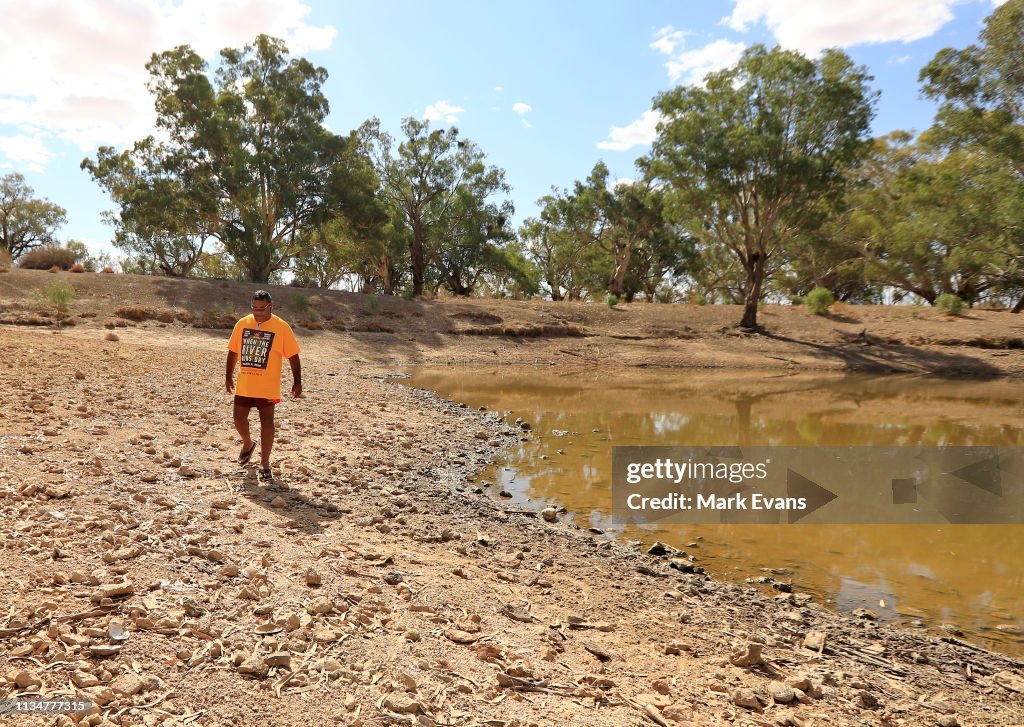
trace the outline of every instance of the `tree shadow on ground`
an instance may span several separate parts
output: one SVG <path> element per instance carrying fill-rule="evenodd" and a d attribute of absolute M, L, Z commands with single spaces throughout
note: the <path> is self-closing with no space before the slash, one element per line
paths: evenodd
<path fill-rule="evenodd" d="M 824 344 L 802 340 L 762 329 L 758 332 L 766 338 L 800 346 L 817 358 L 842 361 L 848 370 L 897 373 L 916 373 L 927 372 L 942 375 L 961 376 L 966 375 L 983 378 L 997 378 L 1002 375 L 998 368 L 976 358 L 961 354 L 906 345 L 880 342 L 865 334 L 862 341 L 837 344 Z"/>

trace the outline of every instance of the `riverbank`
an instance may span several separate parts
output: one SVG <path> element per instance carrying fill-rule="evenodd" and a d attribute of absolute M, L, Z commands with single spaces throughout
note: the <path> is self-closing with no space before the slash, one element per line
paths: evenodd
<path fill-rule="evenodd" d="M 970 310 L 953 318 L 931 307 L 835 305 L 828 316 L 814 316 L 801 306 L 765 306 L 758 317 L 765 330 L 756 334 L 737 329 L 742 308 L 730 305 L 692 305 L 624 304 L 612 309 L 602 304 L 474 299 L 403 300 L 399 298 L 265 285 L 274 294 L 276 312 L 312 339 L 332 333 L 348 333 L 336 354 L 351 362 L 383 366 L 445 364 L 521 364 L 578 367 L 678 367 L 923 373 L 977 377 L 1024 376 L 1024 316 L 1000 311 Z M 58 273 L 16 269 L 0 275 L 0 325 L 53 326 L 59 319 L 78 328 L 130 327 L 204 331 L 216 336 L 246 312 L 254 284 L 209 280 L 181 280 L 143 276 Z M 74 299 L 67 313 L 58 314 L 47 299 L 46 288 L 56 282 L 74 286 Z"/>
<path fill-rule="evenodd" d="M 849 725 L 1024 725 L 1022 664 L 963 642 L 880 625 L 867 614 L 843 618 L 800 594 L 764 592 L 710 580 L 681 554 L 649 555 L 592 533 L 527 514 L 509 514 L 477 490 L 476 473 L 523 433 L 492 413 L 471 410 L 386 380 L 414 357 L 484 357 L 489 337 L 446 333 L 467 348 L 395 333 L 300 331 L 307 396 L 279 407 L 274 483 L 262 483 L 232 463 L 238 448 L 221 377 L 225 332 L 154 320 L 120 328 L 103 308 L 131 300 L 131 292 L 76 309 L 77 325 L 61 332 L 3 325 L 6 407 L 0 424 L 0 614 L 2 695 L 43 692 L 92 699 L 98 709 L 90 724 L 461 725 Z M 507 347 L 525 361 L 526 340 Z M 52 724 L 53 718 L 30 718 L 23 723 Z"/>

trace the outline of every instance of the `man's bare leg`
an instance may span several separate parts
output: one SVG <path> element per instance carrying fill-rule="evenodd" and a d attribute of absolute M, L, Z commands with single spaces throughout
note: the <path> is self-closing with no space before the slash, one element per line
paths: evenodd
<path fill-rule="evenodd" d="M 270 469 L 270 457 L 274 441 L 275 432 L 274 415 L 275 406 L 271 405 L 259 409 L 261 428 L 261 468 L 266 469 Z"/>
<path fill-rule="evenodd" d="M 250 432 L 249 417 L 250 408 L 239 404 L 234 404 L 233 411 L 234 424 L 243 441 L 242 452 L 243 453 L 250 449 L 253 445 Z"/>

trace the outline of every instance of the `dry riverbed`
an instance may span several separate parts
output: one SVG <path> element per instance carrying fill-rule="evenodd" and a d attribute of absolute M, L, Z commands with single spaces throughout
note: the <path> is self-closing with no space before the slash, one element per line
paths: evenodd
<path fill-rule="evenodd" d="M 388 381 L 388 366 L 352 357 L 363 344 L 338 333 L 301 338 L 308 396 L 279 406 L 275 482 L 263 483 L 233 462 L 238 450 L 222 380 L 224 334 L 171 326 L 109 330 L 97 324 L 55 334 L 46 329 L 0 328 L 6 349 L 0 441 L 0 644 L 0 695 L 90 700 L 91 713 L 70 717 L 8 717 L 15 724 L 142 725 L 644 725 L 1024 725 L 1024 679 L 1020 663 L 947 637 L 881 626 L 867 613 L 843 618 L 800 594 L 759 590 L 712 581 L 683 553 L 652 554 L 536 515 L 505 512 L 476 479 L 479 469 L 525 432 L 490 412 L 473 411 Z"/>
<path fill-rule="evenodd" d="M 239 448 L 222 379 L 226 330 L 245 307 L 252 285 L 15 270 L 0 276 L 0 333 L 6 349 L 0 372 L 0 696 L 89 701 L 85 715 L 7 717 L 12 724 L 143 725 L 448 725 L 489 727 L 587 725 L 1024 725 L 1024 665 L 959 639 L 881 625 L 867 612 L 844 618 L 804 595 L 714 582 L 682 551 L 653 554 L 538 514 L 505 511 L 481 480 L 483 467 L 526 432 L 492 412 L 474 411 L 387 379 L 408 364 L 494 362 L 567 366 L 698 366 L 1020 374 L 1023 319 L 1006 313 L 974 312 L 962 320 L 898 309 L 846 308 L 823 320 L 798 309 L 768 307 L 769 336 L 738 335 L 732 307 L 628 306 L 623 309 L 532 301 L 401 301 L 338 293 L 272 288 L 281 314 L 298 325 L 307 397 L 280 405 L 272 484 L 233 463 Z M 77 293 L 71 311 L 58 316 L 46 308 L 44 287 L 54 281 L 70 282 Z"/>

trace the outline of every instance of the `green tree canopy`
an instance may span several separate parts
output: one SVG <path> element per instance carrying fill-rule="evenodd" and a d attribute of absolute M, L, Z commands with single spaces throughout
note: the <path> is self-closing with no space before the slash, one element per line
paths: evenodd
<path fill-rule="evenodd" d="M 261 34 L 250 47 L 221 50 L 221 62 L 211 80 L 205 61 L 187 45 L 154 55 L 146 67 L 150 74 L 149 90 L 154 94 L 158 126 L 168 139 L 165 144 L 148 137 L 123 154 L 102 147 L 95 161 L 87 159 L 82 163 L 121 207 L 122 243 L 185 251 L 187 259 L 197 258 L 202 248 L 188 242 L 213 236 L 253 281 L 266 282 L 274 272 L 287 268 L 307 238 L 303 233 L 337 215 L 346 215 L 356 228 L 383 224 L 383 210 L 376 201 L 367 159 L 360 157 L 354 139 L 334 135 L 323 126 L 329 105 L 321 89 L 328 72 L 301 58 L 288 59 L 288 50 L 281 41 Z"/>
<path fill-rule="evenodd" d="M 471 267 L 479 269 L 481 264 L 498 259 L 505 226 L 512 211 L 509 203 L 494 198 L 510 191 L 503 169 L 485 164 L 485 154 L 474 142 L 460 137 L 457 127 L 430 130 L 429 122 L 409 117 L 402 122 L 402 138 L 396 150 L 391 136 L 381 131 L 377 119 L 366 123 L 361 133 L 371 139 L 375 166 L 382 180 L 383 194 L 408 231 L 409 263 L 414 296 L 422 295 L 430 273 L 434 272 L 440 283 L 454 287 L 457 294 L 465 294 L 466 287 L 462 279 Z M 464 254 L 455 249 L 461 245 L 473 248 Z"/>
<path fill-rule="evenodd" d="M 670 214 L 707 249 L 724 248 L 740 264 L 744 311 L 740 326 L 756 328 L 757 307 L 769 272 L 785 257 L 787 246 L 821 224 L 827 210 L 838 202 L 847 183 L 846 170 L 868 150 L 868 132 L 875 95 L 868 89 L 869 74 L 843 53 L 832 49 L 813 62 L 796 52 L 755 46 L 747 50 L 735 66 L 706 76 L 706 86 L 679 87 L 657 96 L 653 106 L 663 116 L 649 162 L 653 172 L 669 186 Z"/>
<path fill-rule="evenodd" d="M 1024 0 L 1010 0 L 996 9 L 986 18 L 978 43 L 961 50 L 943 48 L 922 70 L 920 75 L 925 96 L 942 102 L 936 118 L 936 137 L 953 145 L 976 144 L 997 155 L 1014 168 L 1018 175 L 1024 175 Z"/>
<path fill-rule="evenodd" d="M 0 177 L 0 250 L 6 250 L 15 260 L 31 249 L 42 246 L 57 244 L 54 235 L 55 230 L 66 222 L 66 211 L 61 207 L 44 199 L 37 199 L 33 197 L 34 192 L 21 174 L 11 173 Z"/>

